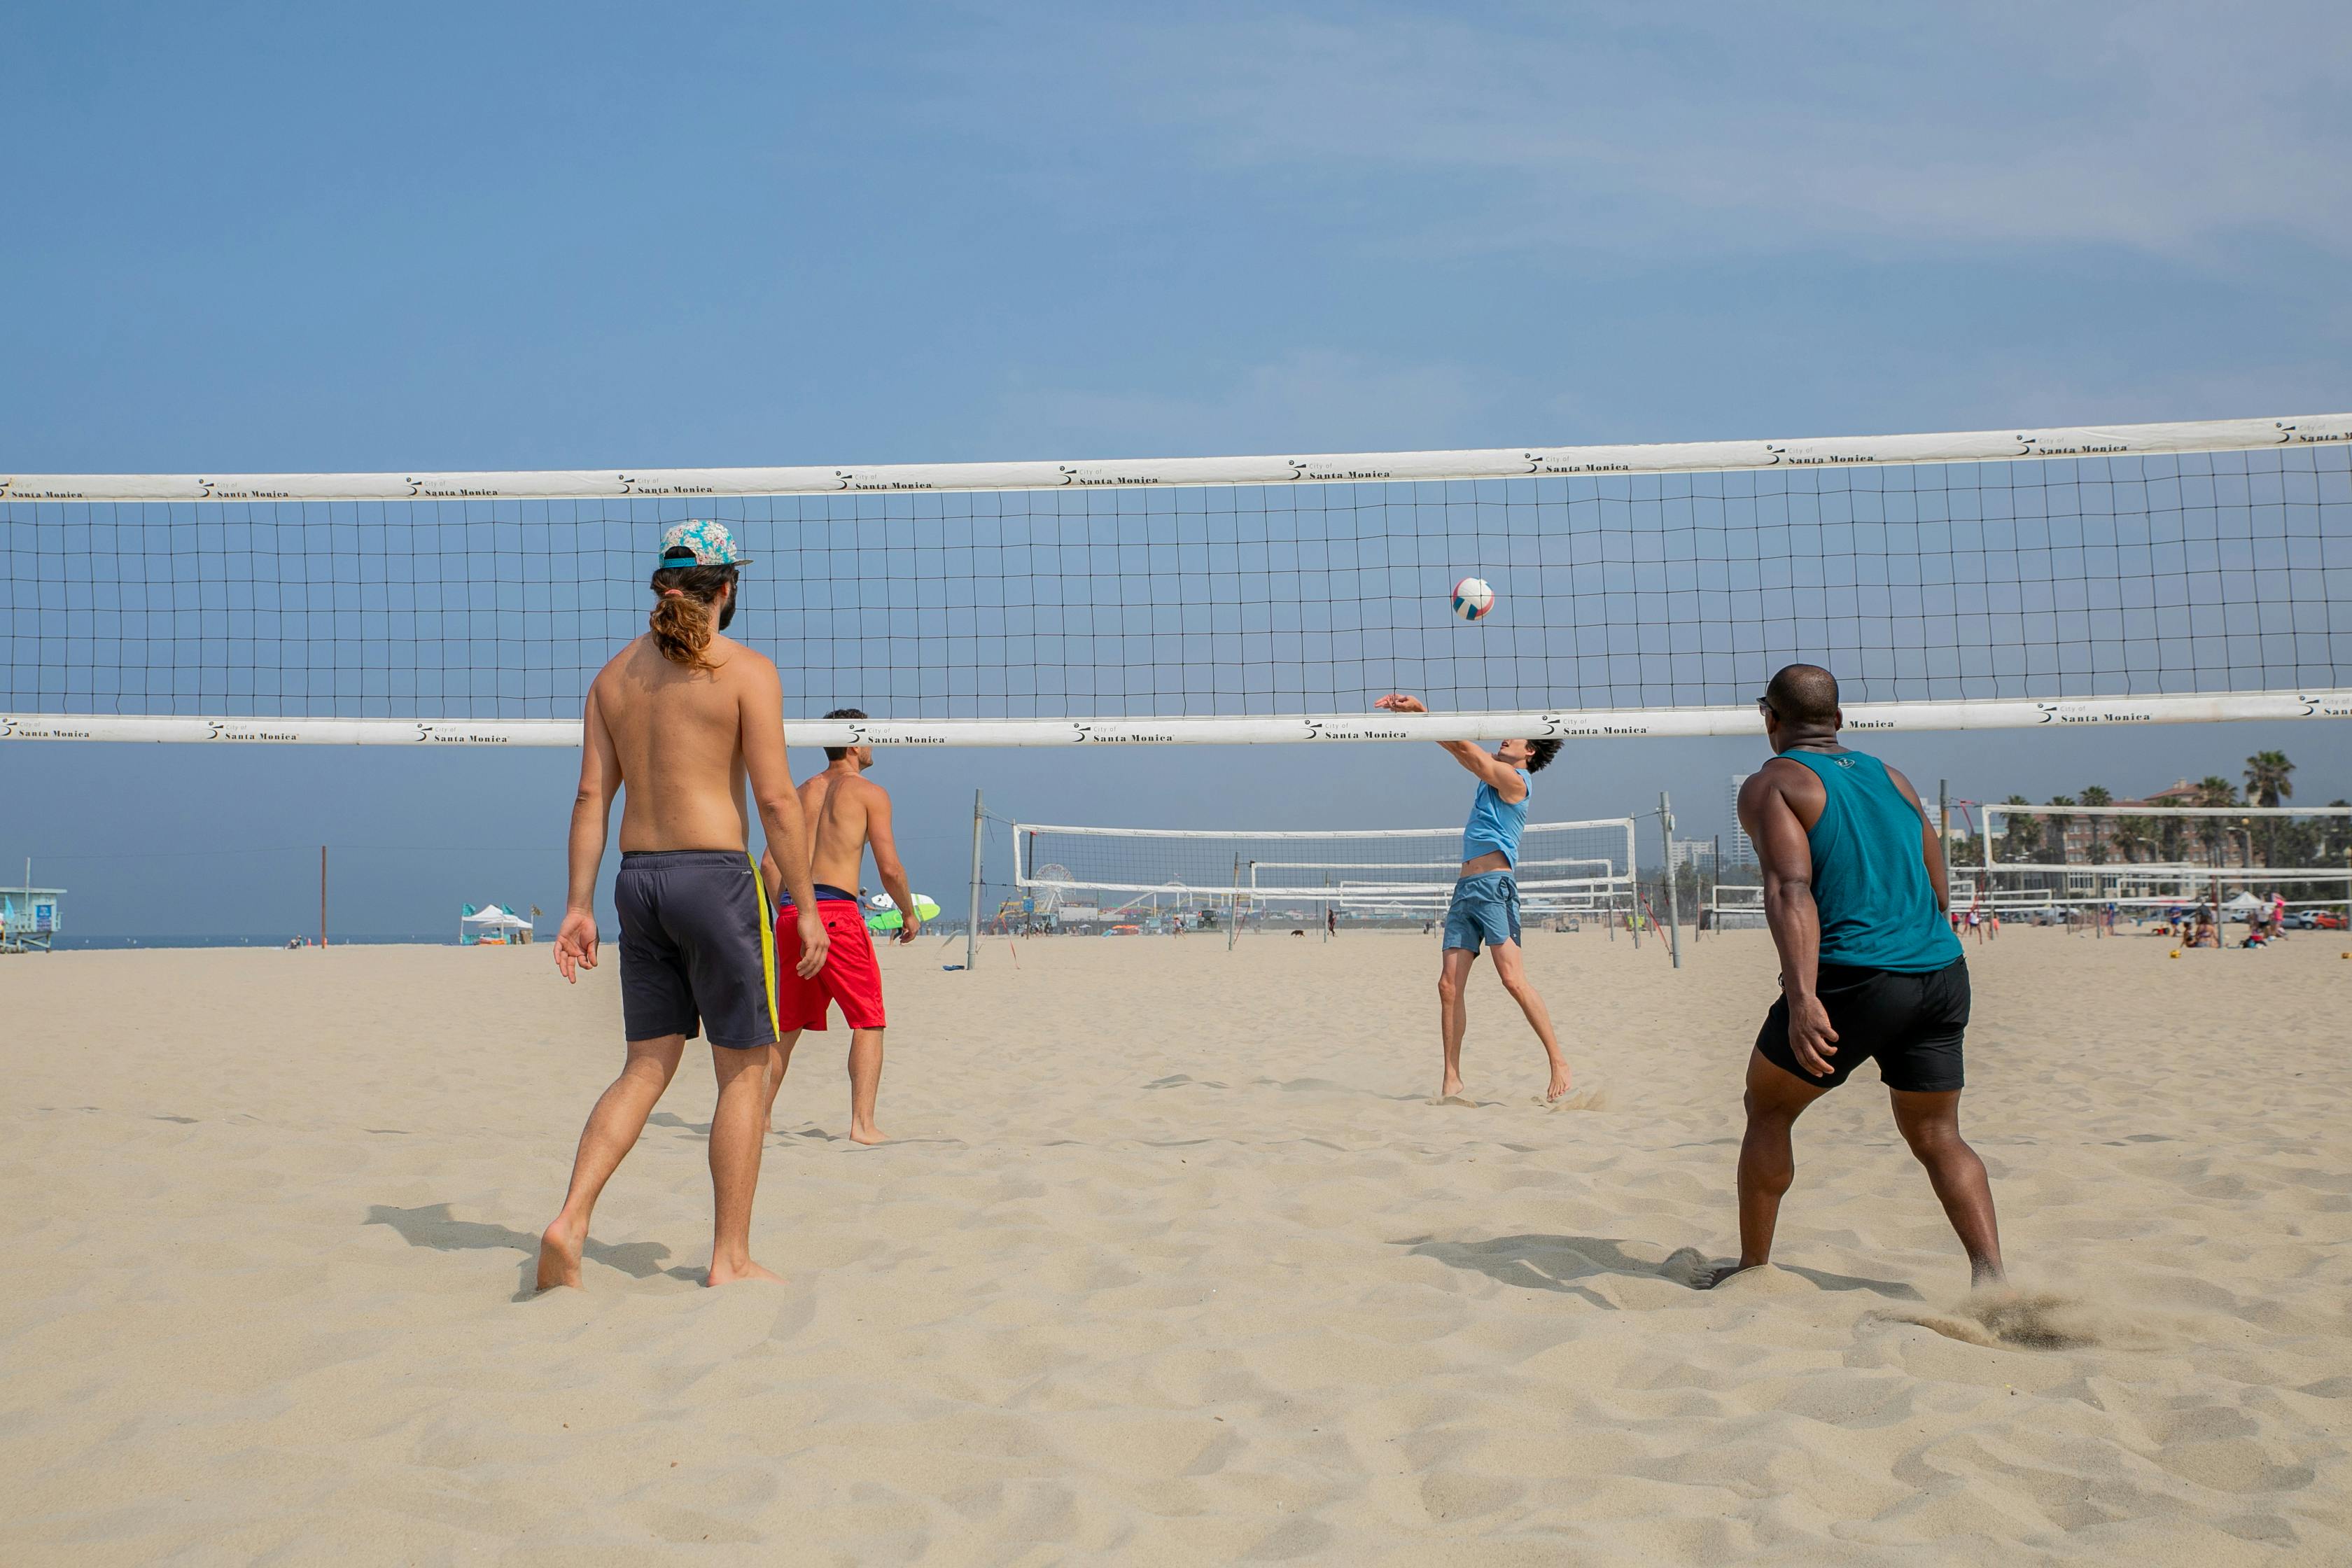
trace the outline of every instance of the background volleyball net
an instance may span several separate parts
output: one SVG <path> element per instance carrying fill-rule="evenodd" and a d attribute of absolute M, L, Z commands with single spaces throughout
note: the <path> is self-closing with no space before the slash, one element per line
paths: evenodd
<path fill-rule="evenodd" d="M 1058 928 L 1084 928 L 1199 910 L 1303 921 L 1330 908 L 1352 919 L 1426 920 L 1444 916 L 1463 858 L 1461 827 L 1275 832 L 1104 827 L 1017 824 L 1012 827 L 1014 880 L 1024 914 Z M 1631 817 L 1527 825 L 1516 876 L 1528 918 L 1627 909 L 1633 887 L 1635 825 Z"/>
<path fill-rule="evenodd" d="M 615 647 L 643 629 L 654 548 L 664 525 L 694 515 L 725 520 L 751 557 L 733 633 L 777 659 L 795 741 L 984 744 L 1743 732 L 1756 727 L 1751 700 L 1774 668 L 1801 658 L 1832 667 L 1863 728 L 1912 728 L 2352 715 L 2352 415 L 2192 424 L 1801 441 L 1143 461 L 630 472 L 134 477 L 0 475 L 0 735 L 24 738 L 573 744 L 585 684 Z M 1473 626 L 1449 613 L 1451 584 L 1472 574 L 1495 584 L 1495 610 Z M 1366 713 L 1390 689 L 1421 693 L 1440 714 L 1417 721 Z M 840 705 L 877 715 L 858 731 L 805 721 Z"/>
<path fill-rule="evenodd" d="M 1954 841 L 1952 908 L 2017 911 L 2113 906 L 2138 913 L 2235 900 L 2247 904 L 2282 897 L 2294 908 L 2315 907 L 2341 911 L 2352 896 L 2352 807 L 2175 806 L 1985 804 L 1974 836 Z"/>

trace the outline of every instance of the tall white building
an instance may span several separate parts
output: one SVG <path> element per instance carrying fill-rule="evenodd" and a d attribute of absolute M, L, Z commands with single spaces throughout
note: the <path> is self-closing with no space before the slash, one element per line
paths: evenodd
<path fill-rule="evenodd" d="M 1727 872 L 1736 868 L 1746 868 L 1755 867 L 1757 863 L 1752 843 L 1738 823 L 1738 796 L 1745 783 L 1752 774 L 1736 773 L 1730 776 L 1727 795 L 1727 818 L 1729 826 L 1724 838 L 1724 856 Z"/>
<path fill-rule="evenodd" d="M 1670 871 L 1678 871 L 1685 865 L 1693 865 L 1704 870 L 1711 869 L 1715 846 L 1714 839 L 1677 837 L 1671 840 L 1668 848 Z M 1728 846 L 1726 846 L 1727 866 L 1728 862 Z"/>

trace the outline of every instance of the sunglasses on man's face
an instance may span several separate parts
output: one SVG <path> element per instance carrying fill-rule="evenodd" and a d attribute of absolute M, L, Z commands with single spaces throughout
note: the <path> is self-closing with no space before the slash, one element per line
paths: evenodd
<path fill-rule="evenodd" d="M 1770 708 L 1768 698 L 1760 697 L 1755 700 L 1759 714 L 1769 718 L 1777 718 L 1777 713 Z"/>

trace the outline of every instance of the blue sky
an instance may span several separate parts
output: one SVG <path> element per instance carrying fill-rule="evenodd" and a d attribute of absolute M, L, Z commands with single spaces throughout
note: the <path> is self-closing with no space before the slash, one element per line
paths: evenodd
<path fill-rule="evenodd" d="M 1949 7 L 1714 7 L 1089 6 L 761 8 L 25 6 L 0 16 L 12 117 L 0 158 L 13 237 L 0 252 L 0 467 L 15 471 L 467 468 L 872 461 L 1685 439 L 2335 411 L 2352 404 L 2352 307 L 2340 286 L 2352 240 L 2352 22 L 2340 6 Z M 464 897 L 559 903 L 568 758 L 12 747 L 0 753 L 0 867 L 32 853 L 88 931 L 290 930 L 307 922 L 315 860 L 269 847 L 349 843 L 349 930 L 439 930 Z M 1374 825 L 1449 820 L 1461 790 L 1441 758 L 1272 750 L 1109 756 L 931 754 L 885 759 L 925 846 L 917 880 L 953 885 L 974 783 L 1008 811 L 1066 820 L 1207 824 L 1273 815 Z M 2279 745 L 2302 763 L 2300 799 L 2352 795 L 2352 739 L 2321 727 L 1907 742 L 1897 763 L 1970 795 L 2150 787 Z M 1753 747 L 1692 742 L 1594 749 L 1552 788 L 1577 815 L 1629 808 L 1673 787 L 1691 829 L 1721 826 L 1721 780 Z"/>

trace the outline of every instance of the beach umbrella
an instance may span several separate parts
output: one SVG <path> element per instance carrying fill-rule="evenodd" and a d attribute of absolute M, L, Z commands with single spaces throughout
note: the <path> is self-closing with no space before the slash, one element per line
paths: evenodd
<path fill-rule="evenodd" d="M 878 894 L 868 900 L 875 912 L 869 913 L 866 922 L 870 931 L 897 931 L 904 925 L 903 916 L 887 894 Z M 940 912 L 939 905 L 926 894 L 915 893 L 914 897 L 917 916 L 926 921 L 936 919 Z"/>

